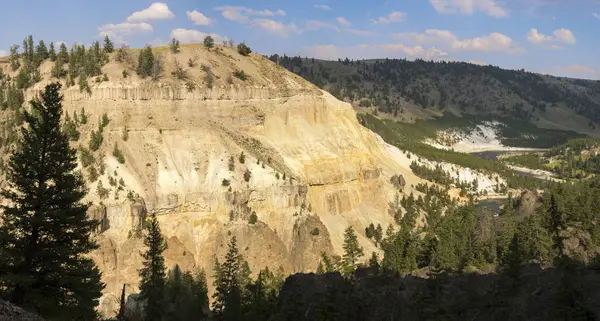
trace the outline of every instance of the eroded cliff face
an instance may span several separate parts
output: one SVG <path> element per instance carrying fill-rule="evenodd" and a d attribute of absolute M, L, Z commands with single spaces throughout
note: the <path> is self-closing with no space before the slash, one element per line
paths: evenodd
<path fill-rule="evenodd" d="M 89 93 L 74 87 L 64 88 L 64 107 L 71 117 L 85 109 L 89 122 L 79 127 L 81 138 L 74 146 L 87 147 L 91 132 L 97 128 L 100 117 L 106 113 L 110 121 L 103 131 L 103 142 L 99 151 L 93 152 L 96 160 L 93 164 L 102 173 L 97 181 L 89 183 L 90 215 L 101 222 L 95 235 L 101 247 L 91 254 L 103 272 L 103 280 L 106 284 L 100 310 L 109 316 L 117 309 L 122 285 L 126 283 L 128 294 L 138 290 L 138 270 L 141 266 L 140 252 L 144 250 L 140 231 L 149 212 L 156 212 L 169 245 L 165 256 L 168 267 L 178 264 L 184 269 L 204 268 L 211 283 L 213 260 L 224 256 L 230 238 L 236 235 L 240 251 L 255 272 L 264 267 L 276 268 L 282 266 L 287 273 L 315 271 L 321 252 L 341 255 L 344 229 L 353 225 L 366 254 L 381 251 L 364 234 L 365 227 L 371 223 L 387 226 L 395 223 L 387 211 L 388 203 L 399 190 L 390 184 L 390 176 L 400 174 L 407 180 L 406 192 L 412 192 L 411 186 L 419 182 L 405 163 L 396 161 L 381 139 L 360 125 L 351 107 L 259 56 L 242 57 L 229 48 L 220 47 L 220 52 L 207 52 L 202 48 L 184 48 L 181 57 L 196 55 L 201 63 L 211 64 L 213 72 L 223 80 L 231 70 L 244 67 L 250 78 L 248 82 L 218 83 L 209 89 L 190 68 L 191 77 L 198 83 L 191 91 L 183 82 L 142 80 L 135 77 L 94 84 Z M 119 79 L 120 67 L 112 62 L 105 68 L 110 79 Z M 112 154 L 116 143 L 126 162 L 122 165 Z M 97 186 L 101 180 L 102 187 L 109 190 L 108 197 L 100 198 Z M 41 83 L 27 94 L 29 99 L 42 87 Z M 248 221 L 253 212 L 259 219 L 254 225 Z M 239 162 L 242 151 L 246 161 Z"/>

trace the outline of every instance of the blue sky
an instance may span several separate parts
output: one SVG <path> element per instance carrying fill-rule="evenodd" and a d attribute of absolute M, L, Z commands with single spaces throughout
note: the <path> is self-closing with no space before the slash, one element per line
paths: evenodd
<path fill-rule="evenodd" d="M 344 58 L 418 58 L 438 60 L 458 60 L 565 76 L 600 79 L 600 0 L 406 0 L 384 1 L 320 0 L 288 1 L 260 0 L 256 1 L 178 0 L 158 2 L 138 0 L 54 0 L 20 0 L 16 1 L 3 1 L 0 16 L 0 55 L 6 54 L 11 44 L 20 44 L 25 36 L 32 34 L 36 40 L 87 44 L 100 39 L 107 34 L 117 42 L 139 47 L 149 43 L 155 45 L 165 44 L 174 36 L 184 43 L 200 42 L 208 33 L 219 39 L 230 38 L 236 41 L 245 41 L 256 51 L 264 54 L 281 53 L 329 59 Z"/>

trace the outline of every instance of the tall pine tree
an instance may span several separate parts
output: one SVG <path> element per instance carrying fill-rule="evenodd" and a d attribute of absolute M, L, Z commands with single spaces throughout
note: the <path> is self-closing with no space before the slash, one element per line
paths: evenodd
<path fill-rule="evenodd" d="M 145 237 L 144 244 L 148 247 L 143 256 L 144 261 L 143 266 L 139 271 L 141 279 L 140 284 L 140 298 L 145 301 L 146 306 L 145 311 L 145 321 L 161 321 L 164 313 L 165 303 L 165 280 L 166 276 L 164 258 L 162 254 L 167 247 L 159 226 L 156 214 L 152 214 L 149 222 L 148 231 Z"/>
<path fill-rule="evenodd" d="M 239 253 L 237 246 L 237 240 L 235 236 L 230 241 L 224 264 L 219 263 L 218 259 L 215 259 L 214 269 L 215 271 L 214 279 L 215 292 L 213 295 L 213 311 L 216 313 L 218 320 L 227 320 L 225 321 L 241 320 L 242 314 L 242 293 L 247 284 L 249 276 L 248 270 L 244 268 L 247 264 L 244 260 L 243 256 Z"/>
<path fill-rule="evenodd" d="M 358 239 L 353 229 L 350 225 L 345 231 L 343 249 L 344 247 L 344 253 L 342 261 L 342 271 L 345 275 L 349 275 L 353 274 L 356 269 L 359 259 L 364 255 L 363 248 L 359 246 Z"/>
<path fill-rule="evenodd" d="M 76 151 L 69 146 L 68 136 L 61 131 L 62 99 L 60 92 L 61 84 L 55 83 L 46 86 L 40 100 L 31 101 L 32 112 L 23 111 L 26 123 L 16 149 L 10 160 L 6 174 L 8 185 L 0 194 L 8 203 L 2 206 L 2 225 L 0 232 L 6 269 L 0 272 L 1 289 L 5 291 L 8 299 L 15 304 L 36 312 L 49 320 L 93 320 L 96 316 L 95 308 L 104 285 L 100 282 L 100 272 L 92 260 L 85 255 L 98 246 L 89 237 L 99 222 L 87 218 L 88 205 L 81 202 L 87 193 L 82 176 L 76 172 Z"/>

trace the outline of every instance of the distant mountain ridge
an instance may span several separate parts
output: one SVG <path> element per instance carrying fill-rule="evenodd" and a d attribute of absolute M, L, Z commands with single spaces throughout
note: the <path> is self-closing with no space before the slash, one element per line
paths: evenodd
<path fill-rule="evenodd" d="M 357 108 L 374 108 L 379 112 L 387 113 L 400 120 L 411 122 L 417 119 L 435 117 L 444 112 L 482 116 L 499 116 L 525 119 L 539 127 L 552 129 L 571 130 L 591 136 L 600 136 L 600 81 L 565 78 L 538 74 L 521 70 L 508 70 L 489 65 L 485 66 L 462 62 L 438 62 L 418 60 L 410 61 L 404 59 L 350 60 L 327 61 L 316 59 L 273 55 L 269 58 L 282 66 L 332 93 L 336 97 L 353 103 Z"/>

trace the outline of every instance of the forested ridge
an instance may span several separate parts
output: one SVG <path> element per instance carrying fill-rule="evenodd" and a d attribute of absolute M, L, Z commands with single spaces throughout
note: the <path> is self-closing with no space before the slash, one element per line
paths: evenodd
<path fill-rule="evenodd" d="M 404 59 L 348 60 L 329 61 L 307 58 L 274 55 L 269 57 L 273 61 L 328 91 L 338 98 L 355 103 L 363 107 L 375 107 L 378 111 L 400 116 L 411 109 L 440 110 L 450 109 L 477 115 L 500 115 L 522 119 L 535 120 L 553 107 L 570 110 L 589 119 L 589 124 L 583 124 L 593 129 L 600 120 L 600 81 L 563 78 L 538 74 L 521 70 L 509 70 L 490 65 L 484 66 L 463 62 L 438 62 L 419 60 L 411 61 Z"/>

